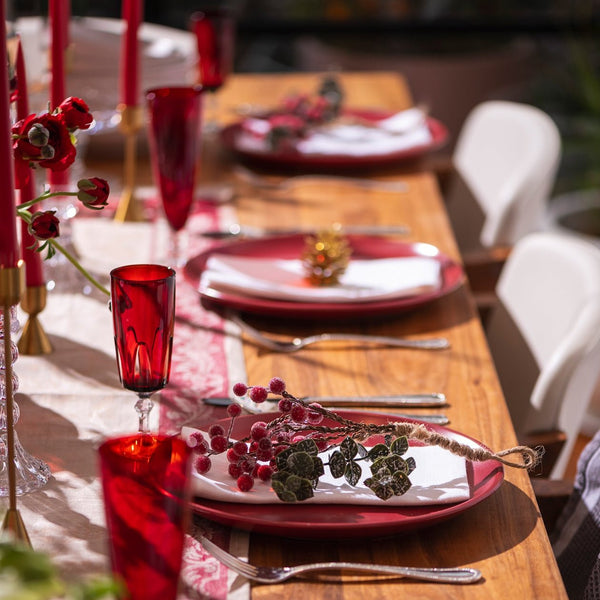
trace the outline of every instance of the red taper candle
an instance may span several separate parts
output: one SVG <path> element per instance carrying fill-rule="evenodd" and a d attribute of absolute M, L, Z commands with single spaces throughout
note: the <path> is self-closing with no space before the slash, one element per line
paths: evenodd
<path fill-rule="evenodd" d="M 41 286 L 45 284 L 40 253 L 32 249 L 36 242 L 35 238 L 28 232 L 28 224 L 21 219 L 21 252 L 25 265 L 26 284 L 28 287 Z M 21 43 L 18 44 L 16 61 L 17 91 L 16 111 L 18 120 L 26 118 L 29 114 L 29 107 L 25 63 Z M 35 178 L 31 176 L 25 186 L 20 189 L 20 203 L 29 201 L 36 197 L 35 190 Z M 29 209 L 33 213 L 39 208 L 36 204 Z"/>
<path fill-rule="evenodd" d="M 123 105 L 128 106 L 137 106 L 139 102 L 139 63 L 138 40 L 138 29 L 142 19 L 143 5 L 142 0 L 123 0 L 122 7 L 122 17 L 125 23 L 124 33 L 122 38 L 121 53 L 121 83 L 120 90 L 121 94 L 120 98 Z"/>
<path fill-rule="evenodd" d="M 12 153 L 10 116 L 9 111 L 9 95 L 6 29 L 4 25 L 6 21 L 6 15 L 5 0 L 0 0 L 0 128 L 0 267 L 9 268 L 15 268 L 20 257 L 17 233 L 16 218 L 16 206 L 14 188 L 14 162 Z"/>
<path fill-rule="evenodd" d="M 70 10 L 69 0 L 49 0 L 49 13 L 51 36 L 51 75 L 50 98 L 50 107 L 52 111 L 66 98 L 65 67 L 64 63 L 65 59 L 66 39 Z M 69 180 L 68 170 L 56 171 L 49 170 L 48 177 L 51 185 L 66 185 Z"/>

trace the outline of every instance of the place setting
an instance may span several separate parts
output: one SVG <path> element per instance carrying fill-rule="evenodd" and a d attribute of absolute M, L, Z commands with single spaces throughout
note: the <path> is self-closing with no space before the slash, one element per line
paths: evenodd
<path fill-rule="evenodd" d="M 461 266 L 431 244 L 405 242 L 391 237 L 375 235 L 345 234 L 343 227 L 331 227 L 309 234 L 273 235 L 218 245 L 190 259 L 184 267 L 183 276 L 198 292 L 204 305 L 278 317 L 290 317 L 302 319 L 340 319 L 358 317 L 377 317 L 415 309 L 450 293 L 462 285 L 464 275 Z M 327 271 L 334 276 L 321 276 Z"/>
<path fill-rule="evenodd" d="M 325 76 L 316 90 L 290 92 L 271 108 L 252 107 L 250 114 L 222 129 L 220 137 L 222 144 L 240 158 L 265 166 L 310 169 L 346 169 L 387 166 L 408 160 L 413 160 L 442 146 L 447 139 L 448 131 L 440 121 L 430 116 L 424 108 L 417 107 L 395 112 L 375 108 L 347 106 L 344 91 L 335 76 Z"/>

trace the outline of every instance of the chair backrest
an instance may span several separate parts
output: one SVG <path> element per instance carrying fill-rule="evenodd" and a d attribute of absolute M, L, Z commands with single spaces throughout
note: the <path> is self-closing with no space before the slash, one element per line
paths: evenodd
<path fill-rule="evenodd" d="M 566 433 L 567 441 L 550 476 L 561 477 L 580 428 L 600 371 L 600 249 L 586 240 L 555 232 L 538 232 L 526 236 L 515 245 L 502 271 L 496 290 L 499 302 L 490 315 L 486 328 L 489 344 L 517 434 L 559 429 Z"/>
<path fill-rule="evenodd" d="M 547 201 L 552 191 L 561 154 L 561 138 L 555 123 L 545 112 L 533 106 L 509 101 L 486 101 L 475 107 L 469 114 L 460 132 L 453 155 L 454 167 L 472 195 L 472 199 L 451 198 L 449 209 L 453 223 L 463 223 L 463 230 L 471 225 L 471 234 L 476 233 L 480 246 L 512 245 L 524 235 L 541 228 Z M 483 223 L 472 220 L 472 214 L 478 210 L 482 212 Z M 457 232 L 458 241 L 462 248 L 470 243 L 463 244 Z"/>

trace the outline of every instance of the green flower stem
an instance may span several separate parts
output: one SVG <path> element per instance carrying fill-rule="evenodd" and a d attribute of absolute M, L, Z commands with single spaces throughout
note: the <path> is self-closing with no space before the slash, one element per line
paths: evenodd
<path fill-rule="evenodd" d="M 38 197 L 18 205 L 17 210 L 27 209 L 36 204 L 44 201 L 52 197 L 62 196 L 60 197 L 69 196 L 77 196 L 79 192 L 74 192 L 59 191 L 55 192 L 46 192 Z"/>
<path fill-rule="evenodd" d="M 77 269 L 80 273 L 98 289 L 106 295 L 110 296 L 110 291 L 93 278 L 69 252 L 58 242 L 54 239 L 45 240 L 57 250 L 61 252 Z M 31 223 L 33 215 L 26 209 L 26 205 L 31 205 L 31 203 L 24 203 L 18 206 L 17 211 L 18 216 L 28 223 Z"/>
<path fill-rule="evenodd" d="M 58 242 L 54 239 L 47 240 L 54 248 L 62 253 L 75 267 L 83 276 L 99 290 L 108 296 L 110 296 L 110 291 L 93 278 L 69 252 Z"/>

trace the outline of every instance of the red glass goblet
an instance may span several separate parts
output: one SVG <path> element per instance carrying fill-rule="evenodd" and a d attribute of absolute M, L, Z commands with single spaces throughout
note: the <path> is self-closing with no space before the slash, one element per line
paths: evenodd
<path fill-rule="evenodd" d="M 201 94 L 203 89 L 199 86 L 190 87 L 167 87 L 148 90 L 146 96 L 150 119 L 149 128 L 149 138 L 152 164 L 155 181 L 160 191 L 163 209 L 171 231 L 170 259 L 175 261 L 175 267 L 184 262 L 179 249 L 178 232 L 183 229 L 188 219 L 194 195 L 197 168 L 200 157 L 200 131 L 202 112 Z"/>
<path fill-rule="evenodd" d="M 139 398 L 135 406 L 139 419 L 139 432 L 148 432 L 148 416 L 153 404 L 150 396 L 168 383 L 169 378 L 174 330 L 175 300 L 175 270 L 161 265 L 139 264 L 119 267 L 111 271 L 111 304 L 117 360 L 121 382 L 124 387 L 137 393 Z"/>
<path fill-rule="evenodd" d="M 215 114 L 217 107 L 215 92 L 223 85 L 233 69 L 235 37 L 235 20 L 231 10 L 224 7 L 213 7 L 209 9 L 197 11 L 190 18 L 191 28 L 196 38 L 198 55 L 198 69 L 197 82 L 210 93 L 211 107 L 211 113 Z M 207 129 L 217 129 L 211 123 L 207 123 Z"/>
<path fill-rule="evenodd" d="M 112 571 L 127 588 L 126 600 L 175 600 L 182 561 L 189 495 L 189 474 L 191 450 L 182 439 L 158 435 L 139 434 L 131 436 L 112 439 L 105 442 L 99 448 L 101 474 Z"/>

